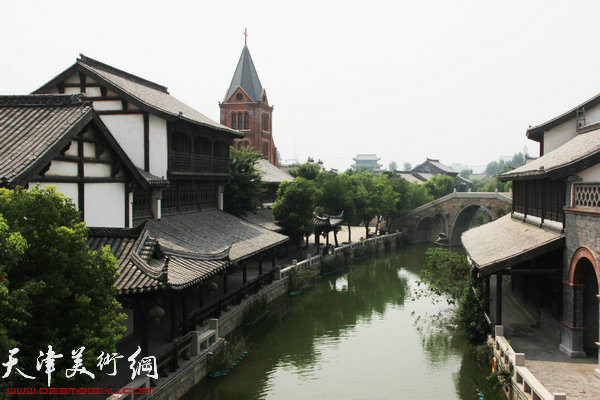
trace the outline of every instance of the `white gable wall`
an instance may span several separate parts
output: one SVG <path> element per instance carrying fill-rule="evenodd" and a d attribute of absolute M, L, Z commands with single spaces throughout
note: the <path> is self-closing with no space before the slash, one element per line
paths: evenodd
<path fill-rule="evenodd" d="M 84 186 L 85 206 L 84 211 L 84 220 L 88 226 L 99 227 L 124 227 L 125 223 L 125 183 L 113 182 L 115 183 L 86 183 Z"/>
<path fill-rule="evenodd" d="M 544 132 L 544 155 L 556 148 L 564 144 L 579 134 L 577 132 L 576 119 L 573 118 Z M 595 123 L 600 122 L 600 105 L 595 106 L 585 110 L 585 122 L 587 126 Z"/>
<path fill-rule="evenodd" d="M 149 117 L 149 142 L 150 173 L 160 177 L 166 178 L 168 165 L 167 132 L 167 124 L 165 120 L 150 114 Z"/>
<path fill-rule="evenodd" d="M 136 167 L 144 169 L 144 126 L 142 114 L 124 114 L 122 115 L 101 115 L 101 119 Z M 164 151 L 166 156 L 166 148 Z"/>

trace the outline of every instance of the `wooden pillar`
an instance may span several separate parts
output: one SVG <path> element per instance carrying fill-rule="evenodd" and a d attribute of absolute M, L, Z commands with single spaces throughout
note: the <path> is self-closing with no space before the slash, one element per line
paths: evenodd
<path fill-rule="evenodd" d="M 226 294 L 228 293 L 228 289 L 227 285 L 228 281 L 228 275 L 226 270 L 224 270 L 223 273 L 223 293 Z"/>
<path fill-rule="evenodd" d="M 180 292 L 182 311 L 182 321 L 183 335 L 185 335 L 188 331 L 188 313 L 187 294 L 185 289 Z"/>
<path fill-rule="evenodd" d="M 484 308 L 485 312 L 489 317 L 490 309 L 490 275 L 487 275 L 487 276 L 483 278 L 483 288 Z"/>
<path fill-rule="evenodd" d="M 146 295 L 144 295 L 140 305 L 141 313 L 140 322 L 141 320 L 141 350 L 143 356 L 149 355 L 149 329 L 148 318 L 149 320 L 148 311 L 149 311 L 148 306 L 148 300 Z"/>
<path fill-rule="evenodd" d="M 327 234 L 326 237 L 326 245 L 328 248 L 329 244 L 329 237 L 330 231 L 327 231 L 326 234 Z"/>
<path fill-rule="evenodd" d="M 258 256 L 258 272 L 259 276 L 263 274 L 263 267 L 262 260 L 264 255 L 262 254 L 264 253 L 260 253 Z"/>
<path fill-rule="evenodd" d="M 317 256 L 319 252 L 319 243 L 320 235 L 319 231 L 315 231 L 315 238 L 316 252 Z"/>
<path fill-rule="evenodd" d="M 276 248 L 274 247 L 271 252 L 271 267 L 274 268 L 275 268 L 276 264 Z"/>
<path fill-rule="evenodd" d="M 502 323 L 502 274 L 497 272 L 496 277 L 496 319 L 495 324 L 497 325 L 501 325 Z"/>
<path fill-rule="evenodd" d="M 176 298 L 175 294 L 173 290 L 171 290 L 170 297 L 170 306 L 171 328 L 171 339 L 175 339 L 177 337 L 176 326 L 177 319 L 176 318 Z"/>
<path fill-rule="evenodd" d="M 243 284 L 247 283 L 247 261 L 245 260 L 242 261 L 243 277 L 242 282 Z"/>
<path fill-rule="evenodd" d="M 204 302 L 203 293 L 204 289 L 203 288 L 203 282 L 200 282 L 198 289 L 199 294 L 198 295 L 199 308 L 204 306 Z"/>

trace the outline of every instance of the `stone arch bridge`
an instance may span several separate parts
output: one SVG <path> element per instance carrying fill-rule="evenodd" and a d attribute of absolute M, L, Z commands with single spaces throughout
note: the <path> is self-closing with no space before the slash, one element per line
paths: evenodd
<path fill-rule="evenodd" d="M 512 205 L 512 193 L 496 192 L 454 192 L 414 209 L 399 219 L 396 225 L 408 232 L 408 239 L 412 242 L 423 242 L 431 240 L 432 233 L 446 233 L 449 246 L 461 245 L 461 234 L 468 229 L 472 219 L 480 209 L 486 214 L 490 220 L 494 220 L 511 211 Z M 436 226 L 438 231 L 434 232 Z"/>

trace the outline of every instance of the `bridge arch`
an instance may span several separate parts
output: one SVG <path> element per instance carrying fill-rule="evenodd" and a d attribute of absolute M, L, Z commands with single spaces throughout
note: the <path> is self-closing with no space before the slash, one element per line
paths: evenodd
<path fill-rule="evenodd" d="M 449 243 L 451 245 L 461 245 L 461 236 L 463 232 L 467 230 L 472 219 L 479 210 L 483 210 L 489 217 L 492 222 L 495 218 L 487 207 L 479 203 L 470 203 L 459 210 L 450 226 Z"/>
<path fill-rule="evenodd" d="M 414 242 L 425 242 L 430 240 L 431 234 L 433 228 L 434 222 L 433 218 L 429 216 L 423 216 L 418 219 L 415 227 Z"/>

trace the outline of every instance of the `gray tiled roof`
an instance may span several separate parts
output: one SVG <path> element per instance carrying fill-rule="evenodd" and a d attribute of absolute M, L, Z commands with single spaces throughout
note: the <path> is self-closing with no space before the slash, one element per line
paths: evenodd
<path fill-rule="evenodd" d="M 163 186 L 168 184 L 169 182 L 165 179 L 161 177 L 156 176 L 147 171 L 146 171 L 141 168 L 137 167 L 137 169 L 142 177 L 147 181 L 149 185 L 154 186 Z"/>
<path fill-rule="evenodd" d="M 291 182 L 295 178 L 288 173 L 272 164 L 268 161 L 264 159 L 259 159 L 257 163 L 259 170 L 263 172 L 262 178 L 263 182 L 270 183 L 280 183 L 285 180 Z"/>
<path fill-rule="evenodd" d="M 513 170 L 498 176 L 502 180 L 508 180 L 518 178 L 542 178 L 552 174 L 559 173 L 563 170 L 582 164 L 581 169 L 587 168 L 586 161 L 592 156 L 600 154 L 600 128 L 586 133 L 581 133 L 566 143 L 548 153 Z"/>
<path fill-rule="evenodd" d="M 256 102 L 261 100 L 260 98 L 262 90 L 262 86 L 261 84 L 247 46 L 245 44 L 244 46 L 230 85 L 225 95 L 224 102 L 228 101 L 238 87 L 241 87 L 251 100 Z"/>
<path fill-rule="evenodd" d="M 238 261 L 273 247 L 288 240 L 288 237 L 264 228 L 220 210 L 203 210 L 194 212 L 163 216 L 161 220 L 148 220 L 147 226 L 152 235 L 156 237 L 161 246 L 185 252 L 192 252 L 204 254 L 218 253 L 230 247 L 229 257 L 233 261 Z"/>
<path fill-rule="evenodd" d="M 415 175 L 409 172 L 401 172 L 397 174 L 405 180 L 410 183 L 416 182 L 419 184 L 420 184 L 424 181 L 420 179 Z"/>
<path fill-rule="evenodd" d="M 531 224 L 513 219 L 509 214 L 494 221 L 462 233 L 462 243 L 469 256 L 482 273 L 486 275 L 506 268 L 516 263 L 526 261 L 533 253 L 546 249 L 550 250 L 562 246 L 564 235 L 557 231 L 540 228 Z"/>
<path fill-rule="evenodd" d="M 252 223 L 260 226 L 266 229 L 276 232 L 280 232 L 284 230 L 283 226 L 278 225 L 276 221 L 273 213 L 271 209 L 267 208 L 258 209 L 253 212 L 247 213 L 243 218 L 248 221 Z"/>
<path fill-rule="evenodd" d="M 24 96 L 0 96 L 0 182 L 9 185 L 18 184 L 23 175 L 41 161 L 58 146 L 64 146 L 70 142 L 70 137 L 74 135 L 86 124 L 92 119 L 92 108 L 90 103 L 84 102 L 82 96 L 52 95 L 26 95 Z M 47 158 L 46 163 L 51 160 Z"/>
<path fill-rule="evenodd" d="M 200 254 L 170 254 L 170 249 L 161 247 L 156 239 L 142 226 L 133 229 L 107 228 L 90 229 L 88 244 L 91 249 L 97 251 L 108 244 L 112 252 L 119 261 L 119 274 L 113 285 L 119 294 L 125 294 L 142 292 L 165 288 L 181 289 L 198 283 L 228 267 L 227 253 L 221 253 L 218 258 Z M 157 251 L 161 256 L 156 256 Z"/>
<path fill-rule="evenodd" d="M 439 172 L 449 175 L 458 175 L 458 172 L 452 168 L 440 162 L 439 159 L 433 159 L 427 158 L 426 161 L 414 167 L 412 171 L 423 172 L 427 171 L 435 174 Z M 435 171 L 431 171 L 431 168 L 428 166 L 432 166 Z"/>
<path fill-rule="evenodd" d="M 35 91 L 35 93 L 42 93 L 61 82 L 71 74 L 78 71 L 88 74 L 93 78 L 126 99 L 139 106 L 156 112 L 166 119 L 180 119 L 195 124 L 208 127 L 232 134 L 238 137 L 244 137 L 241 133 L 218 123 L 205 116 L 191 107 L 170 95 L 166 87 L 134 75 L 81 54 L 75 65 L 65 71 L 43 86 Z"/>

